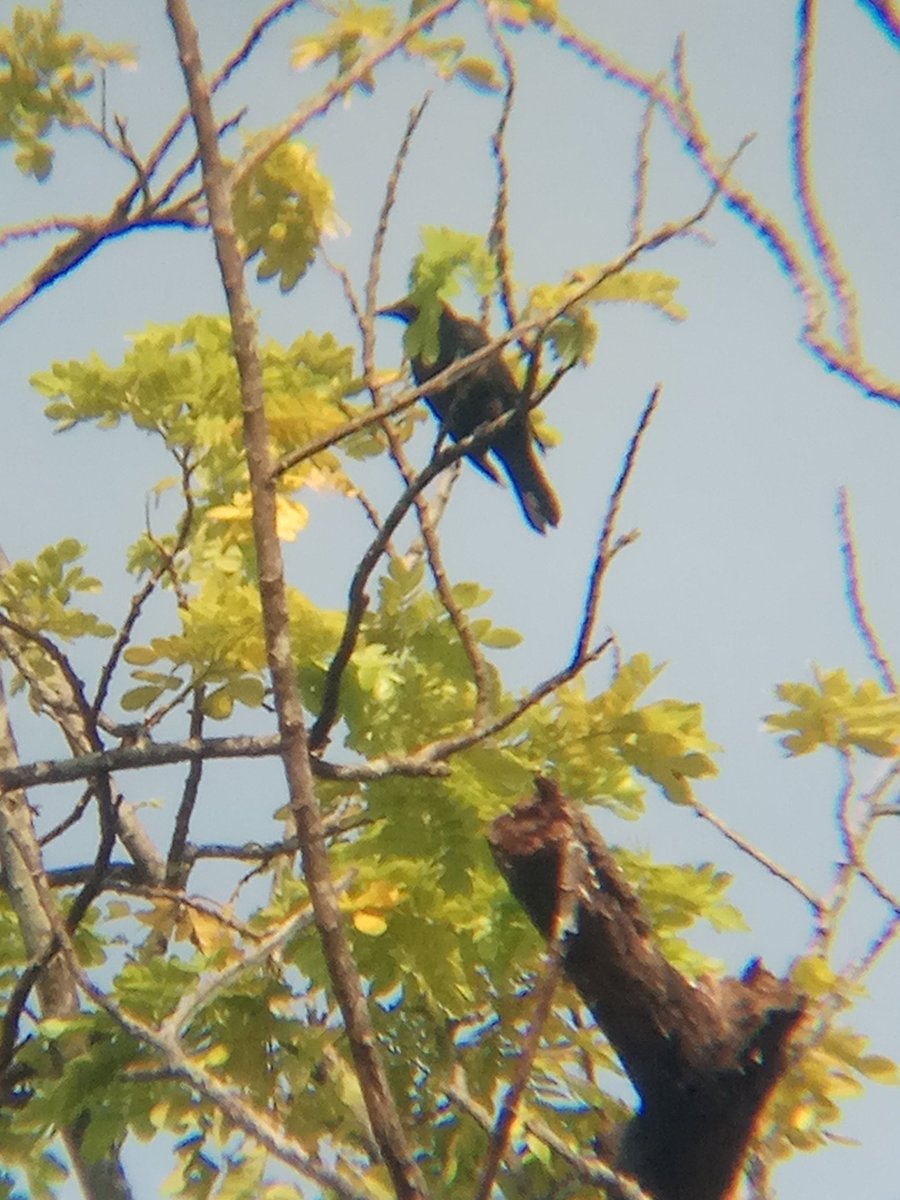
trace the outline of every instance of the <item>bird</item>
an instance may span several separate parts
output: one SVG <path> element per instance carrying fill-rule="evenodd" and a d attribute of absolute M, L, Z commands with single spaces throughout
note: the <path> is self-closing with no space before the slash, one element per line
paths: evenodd
<path fill-rule="evenodd" d="M 476 467 L 495 482 L 499 482 L 498 474 L 486 455 L 490 453 L 499 462 L 514 490 L 526 521 L 536 531 L 543 534 L 547 528 L 557 526 L 562 515 L 559 502 L 538 460 L 527 414 L 522 405 L 522 394 L 500 348 L 462 377 L 425 399 L 444 430 L 456 441 L 474 433 L 480 425 L 497 419 L 505 412 L 513 411 L 517 414 L 490 437 L 486 449 L 470 451 L 467 456 Z M 457 313 L 447 304 L 441 303 L 438 326 L 438 354 L 433 362 L 426 361 L 421 355 L 411 355 L 410 363 L 414 380 L 421 386 L 458 360 L 468 356 L 492 340 L 478 323 Z M 379 310 L 379 315 L 398 318 L 408 326 L 419 317 L 420 306 L 408 297 Z"/>

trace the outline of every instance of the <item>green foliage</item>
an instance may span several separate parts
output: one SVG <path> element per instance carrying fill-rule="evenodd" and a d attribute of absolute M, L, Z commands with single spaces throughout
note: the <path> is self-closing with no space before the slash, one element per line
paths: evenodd
<path fill-rule="evenodd" d="M 617 851 L 618 861 L 652 918 L 654 931 L 668 959 L 684 974 L 695 979 L 705 973 L 721 973 L 722 965 L 697 952 L 679 933 L 704 920 L 717 932 L 747 931 L 748 927 L 738 908 L 722 899 L 732 880 L 731 875 L 716 869 L 712 864 L 682 865 L 656 863 L 648 853 L 631 853 L 621 849 Z"/>
<path fill-rule="evenodd" d="M 795 1041 L 795 1052 L 789 1071 L 781 1080 L 768 1107 L 760 1134 L 773 1158 L 784 1159 L 796 1151 L 811 1152 L 826 1144 L 832 1136 L 831 1129 L 842 1117 L 842 1102 L 862 1093 L 868 1081 L 895 1085 L 900 1083 L 900 1071 L 889 1058 L 868 1052 L 869 1040 L 828 1015 L 819 1004 L 813 1004 Z M 823 1001 L 826 1007 L 837 996 L 847 1005 L 854 998 L 847 984 L 830 969 L 823 958 L 799 959 L 792 973 L 795 982 L 815 1001 Z"/>
<path fill-rule="evenodd" d="M 590 687 L 583 675 L 512 717 L 521 701 L 505 689 L 500 663 L 521 635 L 483 614 L 491 594 L 474 581 L 452 583 L 452 614 L 428 580 L 423 555 L 391 549 L 372 591 L 342 684 L 330 755 L 342 762 L 403 758 L 432 743 L 469 735 L 476 720 L 503 727 L 449 756 L 446 776 L 385 773 L 364 783 L 318 781 L 335 873 L 348 880 L 340 899 L 395 1095 L 405 1100 L 419 1156 L 436 1200 L 471 1194 L 482 1166 L 485 1134 L 447 1105 L 447 1086 L 461 1066 L 473 1098 L 490 1113 L 514 1071 L 545 947 L 500 878 L 484 836 L 490 821 L 531 790 L 536 771 L 553 777 L 568 794 L 629 820 L 642 814 L 648 780 L 673 804 L 693 804 L 695 782 L 716 776 L 715 752 L 699 704 L 647 697 L 661 670 L 636 653 Z M 118 367 L 98 358 L 57 364 L 32 379 L 58 432 L 91 423 L 106 434 L 124 424 L 158 439 L 169 472 L 153 489 L 171 523 L 161 534 L 148 528 L 128 552 L 128 571 L 169 591 L 150 636 L 128 622 L 121 657 L 133 674 L 124 691 L 117 657 L 112 691 L 123 709 L 153 721 L 202 687 L 204 715 L 221 721 L 269 699 L 240 396 L 229 324 L 221 317 L 200 315 L 140 332 Z M 314 926 L 307 921 L 266 961 L 246 961 L 258 938 L 310 903 L 304 876 L 286 852 L 273 863 L 259 850 L 248 873 L 264 880 L 265 900 L 241 898 L 240 914 L 156 894 L 95 905 L 76 933 L 76 950 L 85 970 L 101 966 L 111 999 L 133 1017 L 156 1026 L 199 987 L 205 996 L 188 1020 L 183 1043 L 193 1061 L 313 1149 L 364 1166 L 376 1194 L 384 1171 L 372 1162 L 370 1130 Z M 163 1132 L 179 1140 L 167 1192 L 181 1197 L 295 1197 L 298 1190 L 265 1181 L 266 1154 L 208 1101 L 168 1074 L 159 1056 L 127 1035 L 104 1011 L 88 1009 L 74 1019 L 33 1021 L 21 1057 L 34 1095 L 25 1107 L 0 1113 L 0 1160 L 27 1176 L 30 1195 L 49 1196 L 61 1169 L 52 1157 L 52 1130 L 82 1119 L 87 1155 L 100 1160 L 128 1133 L 148 1141 Z M 49 130 L 85 120 L 78 100 L 92 85 L 86 66 L 121 59 L 121 52 L 60 31 L 60 5 L 43 16 L 17 9 L 12 33 L 0 30 L 0 138 L 17 143 L 19 167 L 42 178 L 50 168 Z M 290 142 L 271 152 L 232 195 L 244 255 L 288 292 L 303 278 L 335 219 L 332 190 L 309 148 Z M 542 1035 L 525 1107 L 572 1144 L 589 1146 L 601 1121 L 622 1119 L 621 1069 L 573 990 L 562 986 Z M 261 347 L 272 457 L 279 461 L 361 412 L 353 351 L 330 336 L 304 333 L 289 346 Z M 85 548 L 68 538 L 0 575 L 0 602 L 32 678 L 60 669 L 56 643 L 115 632 L 75 601 L 100 586 L 79 564 Z M 794 755 L 825 745 L 893 756 L 900 746 L 899 702 L 872 683 L 853 688 L 842 671 L 807 685 L 783 685 L 778 694 L 792 709 L 768 719 Z M 659 864 L 647 854 L 617 852 L 623 869 L 641 895 L 665 955 L 690 978 L 719 970 L 683 936 L 699 921 L 722 933 L 745 928 L 726 896 L 730 878 L 710 865 Z M 811 1042 L 772 1105 L 778 1153 L 819 1144 L 843 1094 L 895 1070 L 853 1032 L 830 1027 Z M 545 332 L 550 351 L 562 366 L 589 362 L 599 338 L 595 304 L 639 302 L 677 320 L 676 279 L 655 271 L 623 271 L 596 282 L 602 268 L 590 266 L 531 292 L 526 315 L 537 322 L 566 307 Z M 407 353 L 435 357 L 440 304 L 457 296 L 462 280 L 487 297 L 497 286 L 497 262 L 481 235 L 427 227 L 410 275 L 410 295 L 421 315 L 406 333 Z M 302 488 L 327 488 L 353 500 L 358 494 L 351 461 L 382 452 L 385 432 L 379 427 L 296 462 L 275 477 L 279 535 L 287 542 L 304 532 L 309 514 L 296 495 Z M 325 7 L 327 26 L 297 44 L 297 69 L 330 62 L 341 76 L 398 30 L 398 6 L 339 0 Z M 293 587 L 288 590 L 293 659 L 308 711 L 314 716 L 346 618 Z M 444 76 L 490 92 L 502 85 L 494 62 L 470 54 L 462 37 L 438 38 L 429 29 L 406 47 Z M 519 1129 L 513 1144 L 522 1172 L 503 1184 L 510 1197 L 558 1194 L 561 1170 L 544 1145 Z M 25 957 L 10 909 L 0 904 L 0 1008 L 9 997 Z M 495 15 L 510 29 L 554 23 L 557 0 L 496 0 Z M 841 983 L 817 960 L 798 967 L 797 982 L 811 996 L 839 993 Z M 146 938 L 121 962 L 122 921 Z M 280 797 L 260 800 L 263 819 L 286 820 Z M 411 412 L 394 423 L 398 437 L 408 438 L 416 418 Z M 484 657 L 476 670 L 459 621 Z"/>
<path fill-rule="evenodd" d="M 80 101 L 94 86 L 94 71 L 112 63 L 128 63 L 131 58 L 131 52 L 122 46 L 104 45 L 88 35 L 62 32 L 63 5 L 60 0 L 53 0 L 46 12 L 18 5 L 14 10 L 11 26 L 0 28 L 0 143 L 11 142 L 17 147 L 15 162 L 21 172 L 45 181 L 52 168 L 54 150 L 47 139 L 54 123 L 70 128 L 86 123 L 87 115 Z"/>
<path fill-rule="evenodd" d="M 180 550 L 175 535 L 143 535 L 132 549 L 129 566 L 136 575 L 161 571 L 165 585 L 178 588 L 180 632 L 128 647 L 125 658 L 134 668 L 135 685 L 121 697 L 125 712 L 146 712 L 201 682 L 206 688 L 204 707 L 207 715 L 221 720 L 232 713 L 235 703 L 257 708 L 263 701 L 266 663 L 252 549 L 250 492 L 241 436 L 239 389 L 227 321 L 199 315 L 175 326 L 153 326 L 136 336 L 120 367 L 110 367 L 95 356 L 85 362 L 58 363 L 31 381 L 49 400 L 45 411 L 60 431 L 88 422 L 109 430 L 124 420 L 159 437 L 180 471 L 157 486 L 160 495 L 180 483 L 185 508 Z M 263 369 L 273 453 L 278 457 L 343 423 L 349 410 L 343 395 L 352 385 L 352 351 L 328 336 L 306 333 L 285 349 L 271 343 L 264 348 Z M 4 575 L 0 593 L 15 599 L 17 618 L 38 631 L 66 637 L 113 632 L 89 616 L 67 607 L 69 590 L 98 587 L 77 568 L 63 569 L 81 548 L 68 541 L 54 552 Z M 304 486 L 354 492 L 335 454 L 323 451 L 279 476 L 277 503 L 280 536 L 291 541 L 306 524 L 307 510 L 292 494 Z M 322 662 L 336 643 L 341 623 L 338 614 L 325 612 L 296 591 L 290 597 L 299 666 Z"/>
<path fill-rule="evenodd" d="M 125 660 L 136 668 L 131 674 L 140 684 L 123 695 L 121 703 L 125 711 L 148 710 L 166 694 L 202 683 L 206 688 L 204 712 L 218 720 L 230 716 L 236 701 L 248 707 L 259 707 L 264 700 L 266 659 L 258 588 L 250 584 L 209 576 L 187 605 L 180 608 L 181 633 L 152 639 L 149 645 L 132 645 L 125 653 Z M 341 626 L 340 614 L 323 611 L 294 590 L 288 598 L 296 637 L 295 648 L 298 665 L 322 661 L 336 646 Z"/>
<path fill-rule="evenodd" d="M 497 6 L 502 21 L 513 29 L 521 29 L 532 23 L 542 27 L 552 25 L 559 17 L 559 0 L 500 0 Z"/>
<path fill-rule="evenodd" d="M 778 698 L 791 707 L 787 712 L 767 715 L 766 722 L 772 731 L 787 731 L 781 742 L 788 753 L 795 756 L 809 753 L 821 746 L 828 746 L 843 752 L 856 748 L 877 757 L 896 757 L 900 752 L 900 699 L 874 681 L 865 681 L 855 688 L 844 669 L 827 672 L 816 670 L 816 684 L 784 683 L 776 688 Z"/>
<path fill-rule="evenodd" d="M 656 271 L 620 271 L 602 278 L 605 269 L 594 264 L 571 273 L 562 284 L 536 286 L 531 292 L 527 315 L 536 319 L 545 319 L 550 314 L 566 308 L 547 328 L 546 339 L 556 358 L 562 363 L 589 363 L 594 352 L 599 334 L 596 321 L 589 307 L 599 303 L 619 303 L 636 302 L 646 304 L 672 319 L 679 320 L 686 316 L 685 310 L 673 299 L 679 280 Z"/>
<path fill-rule="evenodd" d="M 334 18 L 325 30 L 296 42 L 292 59 L 293 66 L 299 71 L 335 58 L 336 74 L 341 75 L 352 69 L 360 59 L 388 37 L 395 29 L 395 14 L 392 6 L 388 4 L 364 5 L 355 0 L 340 0 L 330 10 Z M 370 92 L 375 84 L 370 74 L 364 78 L 361 87 Z"/>
<path fill-rule="evenodd" d="M 175 326 L 151 326 L 136 336 L 120 367 L 109 367 L 95 356 L 85 362 L 58 363 L 31 378 L 33 386 L 50 400 L 44 410 L 60 431 L 88 422 L 109 429 L 125 420 L 160 437 L 177 464 L 183 488 L 189 493 L 194 532 L 191 546 L 198 575 L 206 569 L 233 574 L 245 562 L 250 523 L 249 484 L 242 443 L 239 389 L 228 324 L 223 317 L 195 316 Z M 345 422 L 348 411 L 344 393 L 351 388 L 353 352 L 330 336 L 305 333 L 285 349 L 270 342 L 263 350 L 263 369 L 273 454 L 279 457 Z M 279 532 L 288 539 L 306 524 L 306 508 L 290 495 L 304 485 L 346 491 L 351 488 L 335 454 L 323 451 L 278 477 Z M 132 569 L 152 570 L 166 547 L 144 537 L 133 548 Z M 159 485 L 160 493 L 172 485 L 169 478 Z"/>
<path fill-rule="evenodd" d="M 86 573 L 77 562 L 86 552 L 86 548 L 75 539 L 67 538 L 41 551 L 34 561 L 21 560 L 7 567 L 0 576 L 0 605 L 20 625 L 31 631 L 50 634 L 67 641 L 87 636 L 104 638 L 111 636 L 114 630 L 91 613 L 75 607 L 72 602 L 75 593 L 95 593 L 101 589 L 100 581 Z"/>
<path fill-rule="evenodd" d="M 487 59 L 475 56 L 467 56 L 459 59 L 455 67 L 455 75 L 476 90 L 488 93 L 500 91 L 503 86 L 502 82 L 493 63 Z"/>
<path fill-rule="evenodd" d="M 406 332 L 405 345 L 409 357 L 421 355 L 426 361 L 434 361 L 438 353 L 438 325 L 442 302 L 453 300 L 460 290 L 460 276 L 467 277 L 480 295 L 488 295 L 495 285 L 497 273 L 496 260 L 486 246 L 482 237 L 443 227 L 424 227 L 420 232 L 423 249 L 414 259 L 410 272 L 409 299 L 418 307 L 419 315 Z"/>
<path fill-rule="evenodd" d="M 26 681 L 49 680 L 59 668 L 48 652 L 48 642 L 54 646 L 57 640 L 67 643 L 85 637 L 108 638 L 115 632 L 112 626 L 102 621 L 93 613 L 76 606 L 75 596 L 100 591 L 100 581 L 86 573 L 78 561 L 87 550 L 76 539 L 68 538 L 41 551 L 34 560 L 21 560 L 8 566 L 0 575 L 0 619 L 6 619 L 12 640 L 17 648 L 15 660 L 16 671 L 12 679 L 12 691 L 17 692 L 26 687 Z M 34 686 L 30 690 L 33 706 L 38 710 L 42 706 Z"/>
<path fill-rule="evenodd" d="M 357 0 L 341 0 L 327 9 L 331 20 L 324 28 L 299 40 L 294 47 L 292 63 L 296 70 L 303 70 L 332 61 L 338 77 L 354 69 L 359 61 L 400 30 L 405 16 L 402 5 L 361 3 Z M 479 91 L 494 93 L 503 87 L 495 66 L 489 59 L 467 54 L 465 38 L 458 36 L 438 36 L 427 25 L 424 31 L 406 41 L 406 53 L 424 59 L 444 80 L 458 78 Z M 521 4 L 507 1 L 499 7 L 501 19 L 512 28 L 521 29 L 531 22 L 547 25 L 556 17 L 556 0 L 525 0 Z M 429 8 L 435 0 L 414 0 L 409 7 L 409 17 L 415 17 Z M 374 91 L 375 81 L 373 73 L 365 73 L 358 86 L 365 92 Z"/>
<path fill-rule="evenodd" d="M 293 289 L 312 264 L 316 249 L 323 235 L 336 231 L 332 185 L 317 169 L 314 152 L 297 142 L 282 144 L 271 152 L 251 175 L 242 179 L 233 191 L 232 206 L 236 228 L 244 244 L 246 259 L 263 256 L 256 274 L 261 281 L 278 275 L 281 292 L 287 292 Z"/>
<path fill-rule="evenodd" d="M 703 728 L 701 706 L 668 699 L 638 706 L 638 702 L 662 670 L 652 665 L 647 655 L 636 655 L 620 667 L 607 691 L 589 697 L 582 679 L 559 689 L 529 720 L 529 740 L 535 768 L 544 770 L 540 762 L 549 761 L 564 791 L 609 807 L 622 816 L 637 816 L 643 809 L 643 791 L 640 775 L 657 783 L 671 802 L 689 804 L 694 800 L 691 780 L 714 776 L 718 771 L 710 755 L 719 748 L 709 740 Z"/>

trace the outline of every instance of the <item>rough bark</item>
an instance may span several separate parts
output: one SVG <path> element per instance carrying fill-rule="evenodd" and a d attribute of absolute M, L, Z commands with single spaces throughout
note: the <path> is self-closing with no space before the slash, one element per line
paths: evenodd
<path fill-rule="evenodd" d="M 197 29 L 187 0 L 167 0 L 166 9 L 175 38 L 195 129 L 212 234 L 232 330 L 235 360 L 240 380 L 244 436 L 252 501 L 252 522 L 264 629 L 290 802 L 300 844 L 303 869 L 332 986 L 340 1008 L 346 1034 L 373 1134 L 399 1200 L 424 1200 L 428 1191 L 390 1087 L 368 1009 L 364 986 L 354 960 L 329 861 L 323 819 L 316 794 L 303 711 L 296 680 L 283 561 L 276 530 L 276 478 L 269 448 L 263 377 L 254 316 L 244 277 L 244 264 L 234 226 L 230 201 L 231 180 L 220 150 L 218 126 L 214 118 L 209 82 L 203 70 Z"/>
<path fill-rule="evenodd" d="M 653 937 L 651 921 L 600 834 L 584 814 L 548 780 L 537 779 L 537 793 L 495 821 L 490 837 L 494 856 L 512 891 L 543 936 L 549 937 L 561 897 L 561 865 L 575 847 L 585 863 L 564 950 L 564 969 L 611 1043 L 642 1101 L 622 1136 L 615 1165 L 658 1200 L 724 1200 L 734 1189 L 760 1111 L 785 1068 L 787 1041 L 804 1012 L 803 1001 L 792 986 L 754 963 L 737 979 L 690 981 L 666 960 Z"/>
<path fill-rule="evenodd" d="M 57 955 L 45 960 L 55 936 L 50 914 L 56 905 L 41 861 L 41 852 L 25 793 L 18 789 L 0 793 L 0 863 L 3 885 L 17 918 L 25 948 L 33 962 L 42 964 L 34 980 L 43 1016 L 71 1017 L 79 1012 L 77 985 L 64 960 Z M 88 1113 L 59 1131 L 83 1195 L 89 1200 L 131 1200 L 132 1195 L 116 1148 L 104 1162 L 93 1162 L 81 1151 Z M 18 763 L 17 749 L 9 721 L 3 688 L 0 679 L 0 767 L 15 767 Z M 10 1077 L 14 1085 L 15 1072 Z"/>

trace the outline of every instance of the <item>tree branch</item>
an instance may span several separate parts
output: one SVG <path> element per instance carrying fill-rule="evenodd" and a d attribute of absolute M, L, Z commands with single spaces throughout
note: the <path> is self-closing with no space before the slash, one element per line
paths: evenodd
<path fill-rule="evenodd" d="M 805 1010 L 797 989 L 754 964 L 740 979 L 690 981 L 669 964 L 653 938 L 651 921 L 599 833 L 551 781 L 538 778 L 536 794 L 493 822 L 490 839 L 495 860 L 516 897 L 543 936 L 551 939 L 557 915 L 564 903 L 563 865 L 574 843 L 589 864 L 578 890 L 576 909 L 564 947 L 564 970 L 614 1047 L 642 1101 L 639 1110 L 626 1127 L 616 1165 L 658 1200 L 723 1200 L 734 1184 L 763 1104 L 785 1070 L 788 1041 Z"/>
<path fill-rule="evenodd" d="M 381 1061 L 360 976 L 354 962 L 329 863 L 322 819 L 317 801 L 293 659 L 282 555 L 276 531 L 275 481 L 269 452 L 262 369 L 253 314 L 244 280 L 243 263 L 232 218 L 228 174 L 221 156 L 208 83 L 203 74 L 197 32 L 186 0 L 167 0 L 167 12 L 175 37 L 198 142 L 215 249 L 228 306 L 241 389 L 244 429 L 253 509 L 252 518 L 266 646 L 274 692 L 291 807 L 301 844 L 303 865 L 329 975 L 342 1014 L 353 1060 L 374 1136 L 400 1200 L 418 1200 L 426 1194 L 424 1179 L 412 1155 Z M 347 89 L 334 85 L 334 98 Z"/>

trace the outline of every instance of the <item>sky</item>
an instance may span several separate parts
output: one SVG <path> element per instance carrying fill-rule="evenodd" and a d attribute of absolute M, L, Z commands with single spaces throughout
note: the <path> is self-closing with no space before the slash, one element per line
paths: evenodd
<path fill-rule="evenodd" d="M 847 608 L 834 509 L 839 487 L 849 491 L 867 601 L 888 652 L 900 650 L 897 531 L 900 412 L 828 373 L 799 342 L 804 311 L 787 278 L 739 216 L 718 205 L 697 236 L 666 245 L 641 264 L 679 276 L 687 320 L 677 324 L 636 306 L 604 309 L 596 358 L 590 369 L 571 373 L 548 403 L 547 416 L 562 438 L 544 461 L 564 508 L 562 525 L 542 540 L 525 525 L 514 501 L 473 470 L 464 469 L 442 530 L 450 574 L 492 588 L 489 616 L 524 633 L 524 644 L 501 659 L 508 685 L 523 689 L 557 670 L 571 653 L 599 524 L 637 417 L 657 382 L 663 395 L 624 505 L 621 526 L 642 531 L 609 574 L 601 616 L 627 654 L 643 651 L 667 666 L 653 693 L 703 703 L 710 735 L 723 747 L 720 776 L 700 789 L 701 801 L 814 888 L 826 886 L 838 848 L 833 819 L 839 772 L 825 755 L 790 761 L 762 727 L 777 681 L 810 679 L 812 668 L 844 666 L 855 679 L 874 675 Z M 170 469 L 150 440 L 128 429 L 101 437 L 85 429 L 54 437 L 27 379 L 54 360 L 98 355 L 118 363 L 132 334 L 146 325 L 224 309 L 211 249 L 204 235 L 153 231 L 112 243 L 0 327 L 4 382 L 0 419 L 0 544 L 13 560 L 70 534 L 89 544 L 88 566 L 109 582 L 99 607 L 113 621 L 132 592 L 122 555 L 143 521 L 146 492 Z M 538 34 L 515 36 L 521 95 L 509 133 L 515 268 L 523 289 L 618 255 L 627 242 L 641 101 Z M 494 184 L 488 141 L 498 114 L 497 100 L 398 62 L 383 69 L 372 97 L 358 95 L 307 130 L 348 231 L 327 247 L 361 287 L 383 190 L 409 110 L 430 87 L 434 93 L 410 154 L 385 252 L 381 301 L 402 295 L 422 225 L 443 225 L 483 233 L 490 222 Z M 858 3 L 822 4 L 813 95 L 813 166 L 820 202 L 856 286 L 866 353 L 883 374 L 900 378 L 897 320 L 900 58 Z M 591 35 L 641 72 L 663 72 L 682 32 L 695 102 L 723 159 L 752 131 L 756 136 L 737 164 L 736 177 L 800 237 L 789 164 L 794 10 L 783 1 L 575 0 L 565 10 Z M 604 835 L 671 861 L 716 861 L 735 875 L 732 897 L 744 910 L 752 931 L 724 940 L 698 930 L 697 943 L 737 971 L 755 954 L 781 973 L 811 934 L 803 903 L 691 815 L 650 794 L 646 819 L 632 826 L 597 813 Z M 137 46 L 137 69 L 110 75 L 108 108 L 126 117 L 132 145 L 144 152 L 183 105 L 182 84 L 162 5 L 82 0 L 65 6 L 70 26 Z M 839 1134 L 861 1142 L 795 1158 L 776 1177 L 782 1195 L 799 1198 L 853 1189 L 867 1199 L 894 1195 L 898 1090 L 874 1087 L 847 1105 Z M 55 212 L 103 212 L 127 175 L 83 135 L 58 139 L 57 167 L 48 185 L 19 179 L 7 148 L 0 162 L 0 226 Z M 309 5 L 271 33 L 218 103 L 222 117 L 249 102 L 247 130 L 263 129 L 324 82 L 324 72 L 291 72 L 290 44 L 319 20 Z M 321 604 L 343 605 L 350 568 L 366 543 L 366 526 L 337 497 L 312 496 L 310 527 L 286 553 L 290 578 Z M 319 264 L 294 293 L 252 284 L 263 334 L 287 342 L 306 328 L 353 340 L 353 328 L 335 279 Z M 651 134 L 647 225 L 691 214 L 708 195 L 699 171 L 661 120 Z M 873 1037 L 872 1050 L 899 1058 L 897 954 L 882 962 L 852 1023 Z M 206 66 L 214 68 L 241 37 L 257 5 L 196 0 Z M 0 251 L 0 288 L 12 287 L 46 247 L 21 242 Z M 878 926 L 877 914 L 864 904 L 851 911 L 843 943 L 848 958 L 862 951 Z M 23 713 L 16 727 L 23 759 L 51 756 L 60 746 Z M 895 888 L 900 835 L 884 827 L 872 859 Z M 369 464 L 365 477 L 382 508 L 396 486 L 383 465 Z M 401 331 L 386 325 L 379 340 L 379 365 L 397 364 Z M 456 25 L 479 38 L 474 5 L 467 5 Z M 131 787 L 165 791 L 165 773 Z M 243 836 L 237 805 L 227 833 Z M 14 6 L 0 0 L 0 25 Z"/>

